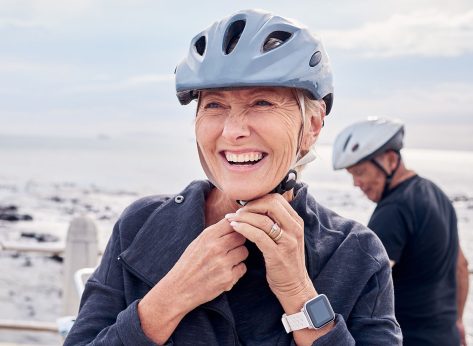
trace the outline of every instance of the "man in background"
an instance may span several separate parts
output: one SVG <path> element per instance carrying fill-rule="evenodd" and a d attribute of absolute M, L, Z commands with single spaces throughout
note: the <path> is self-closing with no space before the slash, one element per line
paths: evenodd
<path fill-rule="evenodd" d="M 419 176 L 404 165 L 400 152 L 403 146 L 404 126 L 398 121 L 374 118 L 351 125 L 342 131 L 336 138 L 333 149 L 333 169 L 346 169 L 353 177 L 354 185 L 359 187 L 368 198 L 377 204 L 368 224 L 383 242 L 391 262 L 395 294 L 395 312 L 404 336 L 404 345 L 466 345 L 462 315 L 468 291 L 468 265 L 459 245 L 456 214 L 451 202 L 441 189 L 429 180 Z"/>

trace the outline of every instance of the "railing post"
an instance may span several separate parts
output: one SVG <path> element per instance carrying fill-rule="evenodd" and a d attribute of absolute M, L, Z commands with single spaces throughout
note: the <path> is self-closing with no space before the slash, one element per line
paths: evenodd
<path fill-rule="evenodd" d="M 86 267 L 96 267 L 98 258 L 98 246 L 97 229 L 94 222 L 90 218 L 84 217 L 79 217 L 72 220 L 68 230 L 64 255 L 63 313 L 65 315 L 77 315 L 79 306 L 79 297 L 74 284 L 74 275 L 77 270 Z"/>

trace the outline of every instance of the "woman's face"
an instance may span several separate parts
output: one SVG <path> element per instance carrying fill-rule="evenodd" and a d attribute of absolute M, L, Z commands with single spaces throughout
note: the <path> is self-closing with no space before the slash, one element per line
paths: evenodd
<path fill-rule="evenodd" d="M 195 126 L 197 140 L 203 162 L 214 181 L 228 197 L 234 200 L 250 200 L 268 193 L 278 185 L 287 173 L 295 159 L 302 120 L 299 106 L 292 91 L 286 88 L 248 88 L 223 91 L 203 91 L 200 97 Z"/>

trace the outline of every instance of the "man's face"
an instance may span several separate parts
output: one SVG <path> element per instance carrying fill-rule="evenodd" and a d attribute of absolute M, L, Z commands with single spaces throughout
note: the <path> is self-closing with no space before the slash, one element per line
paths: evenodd
<path fill-rule="evenodd" d="M 381 199 L 385 184 L 386 178 L 382 171 L 378 168 L 370 161 L 366 161 L 347 168 L 347 171 L 352 175 L 353 179 L 353 184 L 361 189 L 368 199 L 376 203 L 378 203 Z"/>

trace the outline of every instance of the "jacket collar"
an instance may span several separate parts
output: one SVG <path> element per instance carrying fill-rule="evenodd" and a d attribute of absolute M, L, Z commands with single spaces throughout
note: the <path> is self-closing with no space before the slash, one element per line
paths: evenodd
<path fill-rule="evenodd" d="M 179 194 L 160 205 L 148 218 L 137 234 L 132 243 L 120 256 L 132 270 L 149 284 L 155 285 L 161 278 L 165 276 L 174 265 L 188 246 L 204 229 L 204 209 L 206 196 L 213 186 L 207 181 L 195 181 Z"/>

